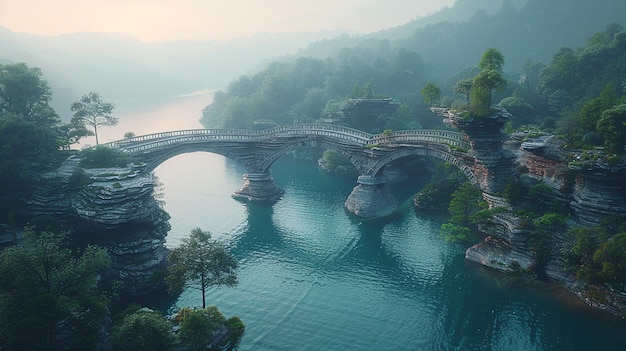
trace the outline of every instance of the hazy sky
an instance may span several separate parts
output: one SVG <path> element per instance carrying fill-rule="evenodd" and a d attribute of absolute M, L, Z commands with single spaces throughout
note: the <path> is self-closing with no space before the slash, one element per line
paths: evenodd
<path fill-rule="evenodd" d="M 141 40 L 150 42 L 180 40 L 220 40 L 251 35 L 258 32 L 276 32 L 342 30 L 368 33 L 402 24 L 420 16 L 424 16 L 446 6 L 451 6 L 456 0 L 218 0 L 0 0 L 0 25 L 13 31 L 42 35 L 52 35 L 87 31 L 102 32 L 121 32 L 133 34 Z"/>

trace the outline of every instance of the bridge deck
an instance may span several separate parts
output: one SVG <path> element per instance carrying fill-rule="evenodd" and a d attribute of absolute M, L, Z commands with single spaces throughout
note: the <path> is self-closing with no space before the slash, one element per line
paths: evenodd
<path fill-rule="evenodd" d="M 131 153 L 140 152 L 180 144 L 187 144 L 213 141 L 220 142 L 239 142 L 243 143 L 260 142 L 284 138 L 295 138 L 299 137 L 312 138 L 326 138 L 358 147 L 387 146 L 402 144 L 421 143 L 425 142 L 452 145 L 468 149 L 470 144 L 465 134 L 446 130 L 430 130 L 426 129 L 399 131 L 391 133 L 372 134 L 346 127 L 327 124 L 296 124 L 298 125 L 281 126 L 260 131 L 237 129 L 197 129 L 173 131 L 149 134 L 102 144 L 108 147 L 116 147 Z"/>

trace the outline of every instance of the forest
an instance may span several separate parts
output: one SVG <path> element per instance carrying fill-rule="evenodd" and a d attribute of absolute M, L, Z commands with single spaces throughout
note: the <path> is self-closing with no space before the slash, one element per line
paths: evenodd
<path fill-rule="evenodd" d="M 583 34 L 554 30 L 565 23 L 547 20 L 542 14 L 553 13 L 543 1 L 529 0 L 524 7 L 515 8 L 509 0 L 494 14 L 479 11 L 466 22 L 437 23 L 416 28 L 411 36 L 398 40 L 372 37 L 342 38 L 314 43 L 297 55 L 270 62 L 257 71 L 231 81 L 226 88 L 215 92 L 214 102 L 203 110 L 202 124 L 208 128 L 264 128 L 268 126 L 313 122 L 337 123 L 372 133 L 423 128 L 451 129 L 429 110 L 433 106 L 462 111 L 467 110 L 486 72 L 495 71 L 495 83 L 488 91 L 487 110 L 493 106 L 505 108 L 513 117 L 504 130 L 511 134 L 517 131 L 555 134 L 570 149 L 599 150 L 609 163 L 623 162 L 626 143 L 626 31 L 622 23 L 607 22 L 578 46 L 562 45 Z M 24 231 L 25 246 L 2 250 L 0 266 L 0 349 L 11 346 L 50 350 L 61 344 L 67 349 L 103 349 L 100 323 L 110 309 L 114 311 L 111 345 L 118 346 L 138 332 L 152 332 L 161 337 L 169 326 L 160 314 L 116 304 L 119 292 L 114 284 L 106 285 L 101 276 L 111 265 L 103 250 L 97 247 L 72 247 L 60 228 L 49 225 L 56 222 L 38 218 Z M 16 215 L 23 199 L 47 186 L 41 174 L 56 167 L 71 153 L 66 148 L 85 132 L 72 123 L 64 123 L 51 106 L 52 92 L 42 70 L 24 63 L 0 64 L 0 210 L 3 235 L 9 233 L 8 227 L 22 226 L 31 219 Z M 623 284 L 626 274 L 626 231 L 624 218 L 609 218 L 600 228 L 578 228 L 569 233 L 575 238 L 568 263 L 577 277 L 591 283 Z M 476 193 L 458 181 L 459 175 L 442 163 L 435 168 L 434 182 L 426 188 L 443 210 L 452 213 L 451 223 L 442 228 L 453 241 L 467 238 L 467 229 L 491 215 L 477 199 Z M 517 213 L 542 234 L 563 226 L 566 216 L 550 201 L 546 187 L 534 186 L 529 194 L 538 200 Z M 183 311 L 181 318 L 197 319 L 212 328 L 226 320 L 217 310 Z M 37 273 L 51 266 L 34 261 L 32 274 L 24 274 L 20 265 L 34 256 L 48 258 L 61 274 L 43 277 Z M 490 47 L 480 47 L 473 38 L 488 37 L 493 31 L 504 34 L 500 43 L 489 40 Z M 513 202 L 521 198 L 513 182 L 504 196 Z M 484 63 L 484 54 L 490 52 L 498 58 L 495 66 Z M 437 197 L 439 188 L 447 188 L 444 201 Z M 235 319 L 233 328 L 242 333 L 243 325 Z M 474 201 L 471 216 L 463 204 Z M 622 2 L 601 1 L 605 5 L 624 6 Z M 581 20 L 580 33 L 590 28 Z M 548 31 L 558 34 L 543 41 Z M 585 157 L 598 157 L 599 153 L 588 152 Z M 584 14 L 587 4 L 575 13 Z M 550 5 L 563 7 L 563 0 Z M 171 338 L 161 341 L 171 346 Z M 520 26 L 534 30 L 519 31 Z M 59 328 L 67 332 L 59 337 Z M 545 201 L 547 207 L 536 206 Z"/>
<path fill-rule="evenodd" d="M 402 47 L 390 47 L 388 42 L 382 40 L 376 48 L 360 47 L 342 49 L 335 57 L 324 59 L 304 57 L 270 63 L 267 68 L 251 76 L 243 76 L 231 82 L 225 91 L 216 91 L 213 103 L 205 108 L 202 121 L 205 127 L 254 128 L 256 122 L 270 122 L 278 124 L 302 123 L 331 120 L 372 133 L 380 133 L 387 129 L 396 130 L 420 128 L 447 128 L 428 110 L 433 105 L 460 108 L 467 104 L 469 97 L 463 83 L 470 83 L 479 72 L 480 54 L 475 58 L 476 65 L 466 67 L 445 79 L 434 82 L 430 74 L 429 65 L 419 53 Z M 624 145 L 623 106 L 626 83 L 624 79 L 626 71 L 626 32 L 621 25 L 613 23 L 589 38 L 586 46 L 575 48 L 561 47 L 548 64 L 528 59 L 519 73 L 502 72 L 503 84 L 493 91 L 492 103 L 508 110 L 514 116 L 507 128 L 509 132 L 521 127 L 531 127 L 557 133 L 575 147 L 605 145 L 612 152 L 622 154 Z M 391 99 L 397 103 L 398 108 L 376 117 L 377 121 L 368 123 L 366 118 L 360 118 L 350 111 L 348 101 L 362 98 Z M 426 86 L 435 87 L 440 91 L 435 100 L 423 91 Z"/>

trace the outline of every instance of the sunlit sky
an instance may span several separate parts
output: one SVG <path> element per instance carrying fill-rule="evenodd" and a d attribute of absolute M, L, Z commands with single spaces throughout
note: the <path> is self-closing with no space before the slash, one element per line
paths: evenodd
<path fill-rule="evenodd" d="M 133 34 L 142 41 L 151 42 L 185 40 L 224 40 L 252 35 L 259 32 L 273 33 L 303 31 L 313 32 L 338 30 L 365 33 L 373 32 L 405 23 L 419 16 L 425 16 L 447 6 L 453 6 L 454 0 L 218 0 L 0 0 L 0 25 L 12 31 L 41 35 L 54 35 L 81 32 L 117 32 Z"/>

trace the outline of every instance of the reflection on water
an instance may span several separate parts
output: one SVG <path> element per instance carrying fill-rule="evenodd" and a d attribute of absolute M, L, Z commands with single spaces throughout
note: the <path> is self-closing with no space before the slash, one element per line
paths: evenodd
<path fill-rule="evenodd" d="M 283 157 L 272 166 L 273 175 L 278 185 L 286 190 L 284 197 L 274 205 L 246 205 L 232 199 L 229 195 L 243 184 L 242 169 L 221 156 L 204 153 L 176 156 L 157 169 L 156 173 L 164 184 L 166 209 L 172 216 L 172 228 L 167 245 L 173 245 L 195 225 L 212 232 L 240 262 L 239 287 L 213 289 L 206 298 L 227 316 L 238 315 L 246 325 L 246 334 L 241 345 L 242 350 L 592 350 L 622 349 L 626 327 L 622 322 L 583 313 L 536 289 L 505 284 L 498 276 L 465 264 L 463 247 L 445 242 L 438 234 L 440 219 L 419 214 L 407 206 L 391 220 L 363 221 L 355 218 L 345 211 L 343 204 L 356 182 L 355 178 L 321 172 L 315 164 Z M 183 293 L 172 306 L 172 311 L 182 306 L 200 306 L 200 295 L 195 289 Z M 422 186 L 424 179 L 393 186 L 396 194 L 405 194 L 401 201 L 408 200 Z"/>
<path fill-rule="evenodd" d="M 135 102 L 118 103 L 114 101 L 107 101 L 116 104 L 113 114 L 119 121 L 116 126 L 98 128 L 99 142 L 104 143 L 122 139 L 127 132 L 132 132 L 136 135 L 142 135 L 167 131 L 203 128 L 199 121 L 202 116 L 201 110 L 212 102 L 213 94 L 208 90 L 190 94 L 167 98 L 155 101 L 143 101 L 139 104 Z M 95 144 L 95 136 L 82 139 L 80 147 Z"/>

